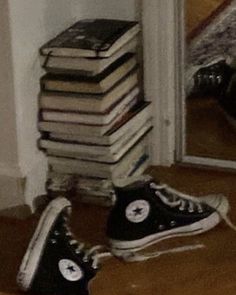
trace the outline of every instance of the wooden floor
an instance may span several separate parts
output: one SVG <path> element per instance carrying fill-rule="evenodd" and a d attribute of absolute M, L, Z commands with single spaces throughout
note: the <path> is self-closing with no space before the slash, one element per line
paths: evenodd
<path fill-rule="evenodd" d="M 236 291 L 236 233 L 223 222 L 214 229 L 204 234 L 193 237 L 173 239 L 154 246 L 152 250 L 164 249 L 178 245 L 203 243 L 205 248 L 184 253 L 170 254 L 146 262 L 130 263 L 124 263 L 114 258 L 108 259 L 103 265 L 90 287 L 92 295 L 158 295 L 228 295 L 233 295 Z M 224 193 L 229 197 L 232 208 L 230 217 L 236 223 L 236 175 L 231 173 L 211 171 L 179 167 L 171 168 L 155 168 L 149 170 L 151 174 L 162 181 L 170 184 L 176 188 L 189 193 L 200 195 L 212 193 Z M 0 217 L 0 260 L 1 264 L 0 281 L 0 294 L 20 294 L 15 283 L 15 277 L 22 257 L 32 234 L 36 226 L 39 216 L 33 216 L 25 220 L 17 220 Z M 106 219 L 108 214 L 108 209 L 89 205 L 77 205 L 73 207 L 72 227 L 79 240 L 84 240 L 92 244 L 106 243 L 105 230 Z"/>
<path fill-rule="evenodd" d="M 231 0 L 206 0 L 202 1 L 196 0 L 185 0 L 185 21 L 186 33 L 187 39 L 190 39 L 194 37 L 216 16 L 228 5 L 233 1 Z"/>
<path fill-rule="evenodd" d="M 205 97 L 201 98 L 198 97 L 186 100 L 187 109 L 186 122 L 186 149 L 187 155 L 206 157 L 225 160 L 236 160 L 236 129 L 229 124 L 215 99 L 211 97 Z"/>

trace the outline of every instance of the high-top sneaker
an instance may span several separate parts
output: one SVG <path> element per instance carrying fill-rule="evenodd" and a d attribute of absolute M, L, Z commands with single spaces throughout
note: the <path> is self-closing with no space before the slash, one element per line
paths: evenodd
<path fill-rule="evenodd" d="M 236 129 L 236 86 L 236 72 L 232 77 L 231 79 L 225 95 L 219 99 L 219 104 L 228 122 Z"/>
<path fill-rule="evenodd" d="M 68 219 L 71 207 L 70 202 L 64 198 L 57 198 L 49 203 L 47 207 L 44 211 L 40 219 L 22 262 L 17 277 L 17 283 L 22 290 L 40 294 L 73 294 L 88 295 L 88 283 L 95 275 L 98 269 L 98 259 L 110 253 L 98 253 L 99 247 L 94 247 L 90 249 L 85 249 L 84 244 L 76 242 L 68 226 Z"/>
<path fill-rule="evenodd" d="M 116 202 L 109 215 L 107 225 L 107 233 L 113 254 L 117 256 L 127 257 L 134 252 L 145 248 L 164 239 L 182 236 L 196 235 L 209 230 L 216 226 L 220 221 L 222 216 L 230 223 L 226 216 L 229 209 L 229 205 L 227 199 L 223 196 L 210 196 L 199 199 L 179 192 L 171 188 L 166 185 L 154 183 L 151 177 L 147 176 L 143 176 L 133 181 L 132 179 L 126 183 L 120 183 L 115 186 L 116 198 Z"/>
<path fill-rule="evenodd" d="M 196 95 L 207 96 L 211 95 L 217 97 L 225 96 L 224 95 L 229 84 L 230 80 L 232 76 L 235 71 L 229 64 L 230 60 L 221 57 L 214 60 L 208 64 L 199 66 L 194 66 L 186 72 L 186 95 Z"/>

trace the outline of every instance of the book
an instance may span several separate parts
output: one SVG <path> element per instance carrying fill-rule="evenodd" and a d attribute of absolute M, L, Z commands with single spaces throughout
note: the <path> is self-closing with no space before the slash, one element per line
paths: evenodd
<path fill-rule="evenodd" d="M 81 144 L 77 144 L 65 142 L 61 142 L 43 139 L 39 139 L 39 146 L 46 150 L 47 155 L 59 156 L 72 158 L 79 159 L 89 160 L 99 162 L 107 163 L 111 163 L 119 161 L 126 152 L 137 142 L 151 132 L 152 126 L 146 125 L 140 128 L 133 136 L 125 140 L 126 141 L 121 140 L 110 146 L 102 146 Z"/>
<path fill-rule="evenodd" d="M 139 24 L 135 21 L 131 21 L 108 19 L 87 19 L 83 20 L 80 20 L 55 37 L 40 48 L 40 53 L 43 55 L 59 56 L 82 57 L 109 57 L 136 35 L 137 35 L 140 30 Z"/>
<path fill-rule="evenodd" d="M 42 67 L 48 72 L 68 74 L 77 74 L 89 76 L 93 76 L 99 74 L 109 66 L 123 55 L 129 52 L 135 53 L 138 42 L 137 37 L 135 37 L 129 41 L 112 55 L 106 58 L 88 58 L 84 57 L 56 56 L 46 55 L 48 56 L 42 55 L 40 57 L 40 62 Z"/>
<path fill-rule="evenodd" d="M 59 194 L 64 195 L 68 192 L 73 191 L 73 201 L 77 201 L 82 202 L 105 206 L 110 206 L 114 204 L 115 200 L 113 185 L 114 180 L 79 176 L 75 174 L 62 174 L 53 172 L 49 172 L 47 179 L 47 183 L 46 187 L 49 194 Z M 146 155 L 145 157 L 141 157 L 138 161 L 135 169 L 131 168 L 133 173 L 131 175 L 128 169 L 121 179 L 131 176 L 139 176 L 145 172 L 149 165 L 149 157 Z"/>
<path fill-rule="evenodd" d="M 125 97 L 120 101 L 119 101 L 111 108 L 107 111 L 103 113 L 87 113 L 75 111 L 66 112 L 62 111 L 43 110 L 41 113 L 42 119 L 46 121 L 51 121 L 64 122 L 84 124 L 93 125 L 105 125 L 110 124 L 118 119 L 126 112 L 134 106 L 138 101 L 138 96 L 139 90 L 137 86 Z"/>
<path fill-rule="evenodd" d="M 114 190 L 112 188 L 109 190 L 104 190 L 92 189 L 94 188 L 88 186 L 85 190 L 80 185 L 80 180 L 78 183 L 78 187 L 76 191 L 78 194 L 78 201 L 86 203 L 90 203 L 103 206 L 110 206 L 114 205 L 116 199 L 115 198 Z M 134 176 L 138 176 L 144 173 L 145 171 L 148 167 L 150 163 L 149 162 L 149 158 L 146 154 L 146 157 L 143 157 L 138 166 L 136 170 L 130 176 L 128 172 L 124 177 Z M 111 182 L 110 180 L 106 180 L 107 182 Z"/>
<path fill-rule="evenodd" d="M 113 125 L 118 121 L 136 105 L 133 104 L 137 104 L 137 97 L 134 97 L 132 101 L 128 104 L 127 104 L 123 107 L 122 112 L 120 112 L 109 122 L 105 124 L 97 124 L 89 123 L 91 124 L 85 123 L 79 123 L 75 120 L 77 120 L 77 115 L 79 114 L 73 114 L 76 116 L 72 116 L 72 113 L 64 113 L 64 117 L 62 112 L 60 113 L 61 117 L 56 113 L 49 113 L 49 114 L 42 112 L 41 116 L 43 117 L 41 118 L 47 122 L 55 122 L 52 120 L 59 118 L 60 118 L 60 122 L 56 121 L 54 121 L 58 123 L 71 124 L 77 124 L 77 128 L 78 128 L 84 132 L 90 132 L 90 134 L 94 133 L 98 135 L 98 134 L 102 135 L 112 128 Z M 68 121 L 63 121 L 63 120 L 67 120 Z M 54 117 L 52 116 L 55 115 Z"/>
<path fill-rule="evenodd" d="M 56 172 L 49 171 L 47 175 L 47 179 L 46 188 L 51 191 L 64 193 L 68 191 L 70 191 L 76 188 L 76 191 L 80 190 L 89 191 L 94 191 L 96 190 L 100 192 L 109 192 L 113 189 L 112 182 L 110 179 L 104 179 L 93 177 L 82 176 L 75 174 L 56 173 Z"/>
<path fill-rule="evenodd" d="M 132 72 L 126 76 L 109 90 L 108 92 L 100 95 L 90 94 L 84 94 L 63 92 L 41 91 L 39 98 L 39 105 L 40 109 L 66 110 L 71 111 L 77 110 L 83 112 L 104 112 L 106 111 L 119 100 L 130 92 L 130 90 L 136 86 L 138 82 L 138 75 L 137 71 Z"/>
<path fill-rule="evenodd" d="M 96 94 L 105 93 L 115 85 L 119 81 L 129 73 L 137 67 L 136 58 L 132 53 L 127 53 L 111 65 L 101 73 L 95 76 L 73 75 L 60 74 L 52 73 L 46 73 L 41 79 L 41 89 L 48 91 L 59 91 L 77 93 L 92 93 Z"/>
<path fill-rule="evenodd" d="M 57 122 L 49 121 L 39 121 L 38 126 L 40 131 L 48 132 L 56 134 L 57 139 L 69 140 L 81 142 L 96 143 L 94 144 L 108 145 L 114 143 L 119 137 L 123 136 L 126 131 L 131 132 L 135 128 L 139 127 L 140 125 L 151 117 L 151 106 L 150 102 L 140 102 L 130 110 L 130 111 L 123 115 L 121 119 L 116 122 L 116 124 L 101 125 L 95 126 L 78 124 L 74 123 Z"/>
<path fill-rule="evenodd" d="M 103 163 L 92 161 L 82 160 L 71 158 L 60 157 L 52 156 L 48 156 L 48 161 L 49 167 L 52 172 L 71 174 L 76 174 L 84 176 L 103 178 L 112 178 L 110 179 L 121 177 L 128 171 L 132 170 L 136 166 L 138 161 L 148 155 L 148 138 L 146 135 L 142 140 L 137 142 L 119 161 L 112 163 Z"/>
<path fill-rule="evenodd" d="M 47 134 L 47 138 L 52 140 L 72 142 L 73 143 L 83 143 L 107 146 L 109 146 L 122 139 L 124 141 L 128 138 L 132 137 L 132 135 L 136 133 L 142 126 L 147 125 L 152 126 L 151 119 L 152 121 L 151 112 L 151 105 L 148 101 L 139 106 L 136 110 L 131 113 L 131 115 L 126 114 L 126 120 L 119 121 L 115 125 L 111 130 L 102 136 L 99 136 L 87 134 L 88 135 L 81 134 L 65 133 L 55 132 L 51 130 L 46 128 Z"/>

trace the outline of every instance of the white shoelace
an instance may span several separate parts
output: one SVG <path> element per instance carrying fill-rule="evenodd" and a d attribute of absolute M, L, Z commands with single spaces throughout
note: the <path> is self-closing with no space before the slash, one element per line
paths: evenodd
<path fill-rule="evenodd" d="M 220 210 L 220 206 L 219 208 L 215 207 L 213 207 L 202 199 L 200 199 L 196 197 L 185 194 L 177 190 L 172 188 L 166 184 L 160 184 L 160 185 L 153 182 L 151 184 L 150 182 L 150 187 L 155 190 L 155 194 L 162 200 L 164 204 L 168 205 L 171 207 L 175 207 L 179 206 L 180 211 L 181 211 L 188 206 L 188 211 L 190 212 L 194 212 L 195 208 L 196 208 L 199 213 L 203 212 L 202 209 L 202 204 L 204 203 L 210 206 L 214 209 L 230 228 L 236 231 L 236 227 L 231 221 L 228 216 L 228 211 Z M 173 199 L 171 199 L 167 196 L 163 195 L 159 190 L 161 190 L 163 189 L 173 197 Z"/>
<path fill-rule="evenodd" d="M 205 245 L 201 244 L 197 244 L 193 245 L 186 245 L 178 247 L 167 249 L 168 250 L 157 251 L 150 253 L 140 254 L 136 252 L 127 252 L 122 254 L 122 259 L 127 262 L 139 262 L 144 261 L 155 258 L 159 257 L 164 254 L 175 253 L 190 251 L 200 249 L 205 247 Z"/>
<path fill-rule="evenodd" d="M 155 190 L 155 194 L 160 198 L 162 202 L 170 207 L 174 208 L 175 207 L 179 207 L 179 210 L 182 211 L 186 209 L 190 212 L 194 212 L 196 209 L 199 213 L 203 212 L 202 203 L 199 203 L 201 202 L 196 199 L 198 198 L 193 197 L 178 191 L 172 188 L 165 184 L 161 184 L 159 185 L 154 182 L 150 183 L 150 187 Z M 165 190 L 170 196 L 163 195 L 160 190 Z"/>
<path fill-rule="evenodd" d="M 64 225 L 64 226 L 66 230 L 66 234 L 69 239 L 69 243 L 71 246 L 75 246 L 75 252 L 77 255 L 81 254 L 83 255 L 82 259 L 84 263 L 85 262 L 91 261 L 91 264 L 92 268 L 97 269 L 99 265 L 99 263 L 102 258 L 111 257 L 112 255 L 110 251 L 105 246 L 101 245 L 97 245 L 87 249 L 85 244 L 78 241 L 74 238 L 74 235 L 67 224 Z"/>
<path fill-rule="evenodd" d="M 151 181 L 150 188 L 154 189 L 157 197 L 159 197 L 162 202 L 172 208 L 178 207 L 180 211 L 187 209 L 190 213 L 195 211 L 199 213 L 203 212 L 203 207 L 204 201 L 194 196 L 190 196 L 172 188 L 165 184 L 157 184 Z M 138 252 L 132 252 L 128 250 L 120 253 L 122 259 L 128 262 L 133 262 L 144 261 L 158 257 L 164 254 L 183 252 L 188 251 L 200 249 L 205 247 L 205 245 L 200 243 L 193 245 L 186 245 L 165 250 L 152 252 L 152 253 L 139 254 Z M 226 223 L 229 227 L 236 231 L 236 226 L 232 223 L 227 215 L 228 211 L 221 210 L 212 206 L 212 207 Z M 165 190 L 168 195 L 162 194 L 160 190 Z M 205 204 L 210 205 L 206 202 Z"/>

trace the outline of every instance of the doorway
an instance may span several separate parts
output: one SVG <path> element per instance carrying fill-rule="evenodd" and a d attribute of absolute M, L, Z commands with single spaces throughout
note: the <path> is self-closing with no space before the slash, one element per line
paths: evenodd
<path fill-rule="evenodd" d="M 183 28 L 182 32 L 181 39 L 184 44 L 182 48 L 183 52 L 180 61 L 183 71 L 178 82 L 184 84 L 178 103 L 177 112 L 179 131 L 177 134 L 180 140 L 177 140 L 178 146 L 177 160 L 184 163 L 197 164 L 225 168 L 236 168 L 236 120 L 234 121 L 230 107 L 225 108 L 226 100 L 230 96 L 234 95 L 233 90 L 236 85 L 234 75 L 236 71 L 234 53 L 235 45 L 233 44 L 236 36 L 234 25 L 236 18 L 236 6 L 235 1 L 225 0 L 205 0 L 200 3 L 196 0 L 185 0 L 183 4 L 184 14 L 184 18 L 179 20 Z M 225 79 L 222 84 L 218 83 L 221 79 Z"/>

